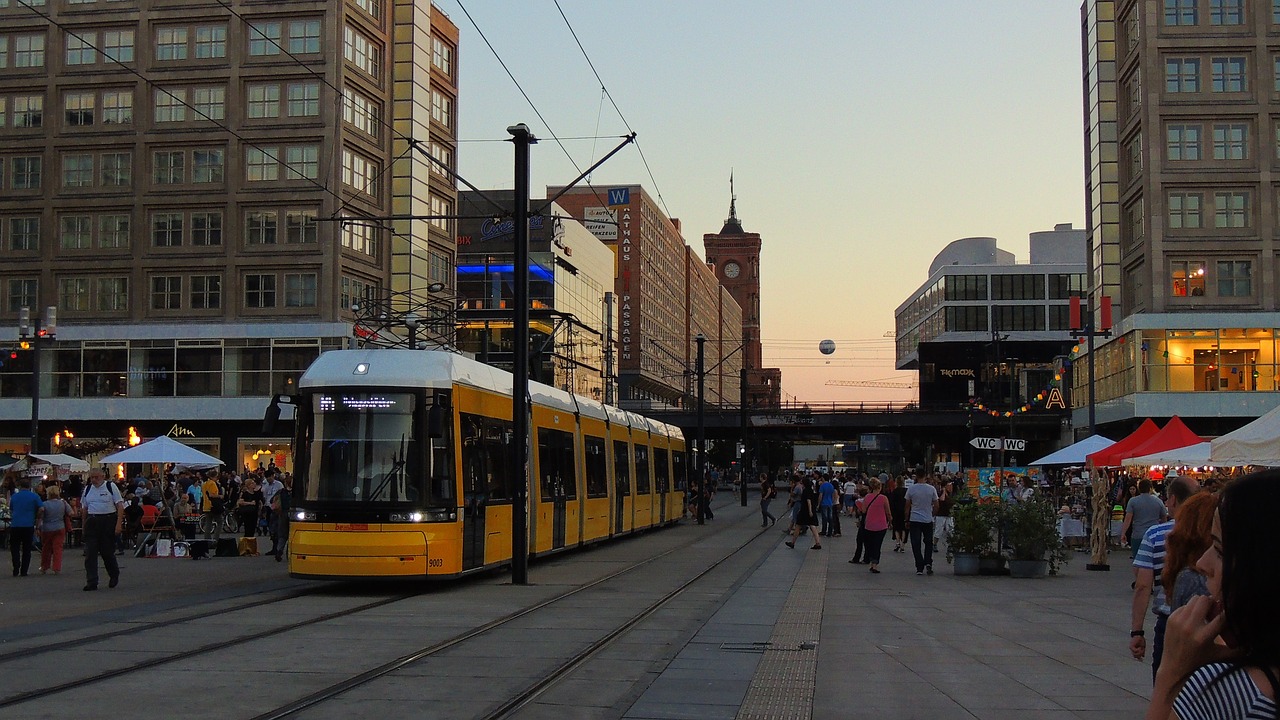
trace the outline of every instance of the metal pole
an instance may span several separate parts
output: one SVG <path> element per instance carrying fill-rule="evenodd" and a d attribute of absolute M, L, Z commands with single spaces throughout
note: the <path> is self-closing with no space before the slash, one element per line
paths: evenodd
<path fill-rule="evenodd" d="M 698 494 L 696 498 L 696 515 L 697 523 L 701 525 L 705 523 L 703 508 L 703 498 L 706 492 L 705 425 L 705 396 L 704 392 L 705 378 L 705 347 L 706 337 L 700 333 L 695 336 L 696 346 L 697 416 L 697 454 Z"/>
<path fill-rule="evenodd" d="M 30 453 L 36 453 L 40 452 L 38 445 L 39 433 L 40 370 L 41 322 L 39 316 L 31 319 L 32 334 L 31 339 L 31 360 L 32 364 L 30 385 L 31 403 L 30 436 Z"/>
<path fill-rule="evenodd" d="M 1095 357 L 1095 339 L 1093 315 L 1091 311 L 1086 325 L 1088 361 L 1088 385 L 1089 389 L 1088 422 L 1090 436 L 1096 435 L 1096 414 L 1095 391 L 1096 374 Z"/>
<path fill-rule="evenodd" d="M 744 363 L 744 367 L 740 369 L 740 431 L 743 450 L 740 465 L 740 501 L 742 507 L 747 507 L 748 460 L 750 456 L 750 450 L 748 446 L 748 412 L 747 408 L 748 390 L 748 371 Z"/>
<path fill-rule="evenodd" d="M 512 441 L 510 451 L 510 469 L 514 478 L 512 521 L 512 584 L 528 585 L 528 510 L 529 478 L 528 455 L 529 421 L 527 400 L 529 380 L 528 354 L 529 350 L 529 274 L 528 217 L 530 186 L 530 146 L 536 142 L 527 126 L 522 123 L 506 129 L 513 136 L 515 169 L 513 214 L 515 239 L 514 258 L 513 378 L 512 395 Z"/>

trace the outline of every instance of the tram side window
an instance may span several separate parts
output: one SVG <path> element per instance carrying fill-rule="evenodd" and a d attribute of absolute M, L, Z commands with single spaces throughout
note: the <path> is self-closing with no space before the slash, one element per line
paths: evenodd
<path fill-rule="evenodd" d="M 630 465 L 629 458 L 628 443 L 624 441 L 614 441 L 614 453 L 615 479 L 620 495 L 631 495 L 630 478 Z"/>
<path fill-rule="evenodd" d="M 453 428 L 451 422 L 443 425 L 444 437 L 430 439 L 430 491 L 429 504 L 438 507 L 455 507 L 455 485 L 453 477 Z"/>
<path fill-rule="evenodd" d="M 685 453 L 677 450 L 672 452 L 672 461 L 674 484 L 674 490 L 684 491 L 687 486 L 687 474 Z"/>
<path fill-rule="evenodd" d="M 635 445 L 636 490 L 636 494 L 642 495 L 651 493 L 650 484 L 649 449 L 647 446 L 639 445 Z"/>
<path fill-rule="evenodd" d="M 607 497 L 608 491 L 606 445 L 604 439 L 591 436 L 584 436 L 586 487 L 587 498 L 594 498 Z"/>
<path fill-rule="evenodd" d="M 654 472 L 656 489 L 660 493 L 664 493 L 670 491 L 669 479 L 668 451 L 663 449 L 654 449 Z"/>
<path fill-rule="evenodd" d="M 485 496 L 488 501 L 509 500 L 512 496 L 510 479 L 507 467 L 512 426 L 512 422 L 461 412 L 460 421 L 464 491 L 468 497 Z"/>
<path fill-rule="evenodd" d="M 539 428 L 537 432 L 538 444 L 538 463 L 541 499 L 546 502 L 557 498 L 576 499 L 576 477 L 574 457 L 574 439 L 572 433 L 545 428 Z"/>

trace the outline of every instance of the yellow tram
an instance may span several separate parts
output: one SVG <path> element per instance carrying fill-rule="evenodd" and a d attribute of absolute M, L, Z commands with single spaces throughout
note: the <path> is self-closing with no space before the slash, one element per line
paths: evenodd
<path fill-rule="evenodd" d="M 300 578 L 449 578 L 511 562 L 514 483 L 521 477 L 510 469 L 512 375 L 447 351 L 365 349 L 324 352 L 301 377 L 296 397 L 295 474 L 288 549 L 290 574 Z M 677 521 L 682 514 L 688 457 L 680 429 L 538 383 L 530 383 L 530 427 L 529 548 L 532 556 L 550 554 Z"/>

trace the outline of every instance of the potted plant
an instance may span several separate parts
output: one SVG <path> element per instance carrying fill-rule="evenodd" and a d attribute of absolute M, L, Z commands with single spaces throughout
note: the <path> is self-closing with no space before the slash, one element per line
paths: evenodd
<path fill-rule="evenodd" d="M 991 506 L 977 502 L 969 496 L 965 496 L 956 502 L 951 511 L 952 526 L 947 535 L 947 561 L 953 564 L 955 575 L 979 575 L 980 557 L 994 553 L 993 531 L 994 527 Z"/>
<path fill-rule="evenodd" d="M 1057 507 L 1047 500 L 1039 498 L 1031 498 L 1020 502 L 1008 503 L 1006 507 L 1005 540 L 1009 548 L 1010 574 L 1015 577 L 1043 577 L 1047 574 L 1056 574 L 1061 564 L 1066 562 L 1069 557 L 1066 546 L 1059 534 L 1057 524 Z"/>

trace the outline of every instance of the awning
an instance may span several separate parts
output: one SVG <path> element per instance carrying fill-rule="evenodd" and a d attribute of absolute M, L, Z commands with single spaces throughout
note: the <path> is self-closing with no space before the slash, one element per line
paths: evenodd
<path fill-rule="evenodd" d="M 1094 435 L 1058 450 L 1029 464 L 1030 465 L 1081 465 L 1085 464 L 1087 456 L 1107 448 L 1116 442 L 1099 435 Z"/>

